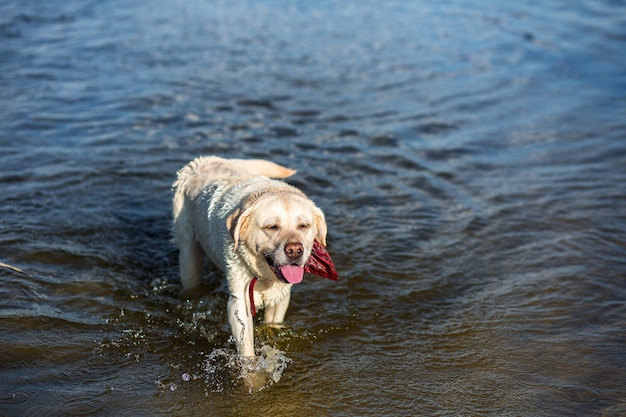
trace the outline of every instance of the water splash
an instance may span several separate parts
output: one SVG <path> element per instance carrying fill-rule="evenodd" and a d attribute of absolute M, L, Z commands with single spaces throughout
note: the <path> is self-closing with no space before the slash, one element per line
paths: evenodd
<path fill-rule="evenodd" d="M 215 349 L 208 356 L 204 365 L 204 370 L 206 374 L 215 378 L 226 373 L 231 374 L 231 382 L 235 384 L 242 381 L 251 391 L 259 391 L 279 382 L 287 366 L 292 361 L 283 352 L 269 345 L 264 345 L 259 350 L 259 355 L 254 358 L 244 358 L 232 351 L 228 351 L 224 349 Z"/>
<path fill-rule="evenodd" d="M 263 369 L 274 383 L 279 382 L 287 366 L 287 364 L 291 362 L 291 359 L 285 356 L 283 352 L 265 344 L 260 350 L 262 355 L 260 357 L 263 362 Z"/>
<path fill-rule="evenodd" d="M 200 352 L 202 358 L 197 371 L 181 370 L 179 366 L 175 367 L 177 375 L 172 381 L 157 381 L 157 385 L 160 389 L 174 391 L 184 384 L 198 381 L 205 384 L 205 394 L 220 392 L 243 385 L 251 393 L 265 389 L 280 381 L 287 366 L 292 360 L 285 355 L 285 353 L 269 345 L 264 345 L 258 350 L 259 355 L 254 358 L 242 358 L 233 350 L 221 348 L 217 348 L 208 353 Z"/>

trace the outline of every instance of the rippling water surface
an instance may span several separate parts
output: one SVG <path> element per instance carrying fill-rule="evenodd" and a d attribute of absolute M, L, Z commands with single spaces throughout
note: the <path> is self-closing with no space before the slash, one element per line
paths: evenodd
<path fill-rule="evenodd" d="M 1 416 L 175 416 L 264 415 L 287 416 L 510 415 L 626 415 L 626 3 L 614 0 L 561 0 L 509 2 L 479 0 L 362 2 L 256 1 L 24 1 L 0 2 L 0 380 Z M 257 345 L 275 376 L 259 391 L 250 391 L 240 378 L 225 312 L 226 295 L 220 273 L 208 266 L 204 288 L 183 294 L 178 279 L 177 250 L 169 241 L 171 184 L 178 169 L 198 154 L 271 159 L 299 170 L 289 182 L 305 190 L 328 215 L 330 248 L 342 279 L 336 284 L 312 276 L 295 288 L 286 329 L 257 328 Z"/>

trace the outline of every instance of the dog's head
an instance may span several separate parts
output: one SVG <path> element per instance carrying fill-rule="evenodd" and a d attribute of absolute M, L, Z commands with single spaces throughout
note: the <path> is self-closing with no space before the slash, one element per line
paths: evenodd
<path fill-rule="evenodd" d="M 234 240 L 234 251 L 240 245 L 244 245 L 248 252 L 252 254 L 255 270 L 262 271 L 269 266 L 280 281 L 293 284 L 299 283 L 303 277 L 305 265 L 310 256 L 315 241 L 326 247 L 327 229 L 324 216 L 321 210 L 301 192 L 294 188 L 288 188 L 271 188 L 251 195 L 242 206 L 227 218 L 227 225 Z"/>

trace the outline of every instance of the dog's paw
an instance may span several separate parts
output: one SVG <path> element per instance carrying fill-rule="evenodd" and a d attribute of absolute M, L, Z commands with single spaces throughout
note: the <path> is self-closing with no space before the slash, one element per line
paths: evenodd
<path fill-rule="evenodd" d="M 243 382 L 250 392 L 259 391 L 270 385 L 269 375 L 264 371 L 258 371 L 254 372 L 247 372 L 243 378 Z"/>
<path fill-rule="evenodd" d="M 253 357 L 240 357 L 239 361 L 241 368 L 241 377 L 245 385 L 250 392 L 258 391 L 264 388 L 268 385 L 269 379 L 265 369 L 265 359 L 261 356 L 257 356 Z"/>
<path fill-rule="evenodd" d="M 260 356 L 252 357 L 240 357 L 239 362 L 241 369 L 241 378 L 250 392 L 261 390 L 277 382 L 281 379 L 283 373 L 291 359 L 287 358 L 283 352 L 270 346 L 265 345 L 260 348 Z"/>

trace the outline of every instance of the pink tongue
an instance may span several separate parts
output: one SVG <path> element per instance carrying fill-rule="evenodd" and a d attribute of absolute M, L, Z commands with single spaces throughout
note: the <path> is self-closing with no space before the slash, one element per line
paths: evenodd
<path fill-rule="evenodd" d="M 304 272 L 304 268 L 296 265 L 286 265 L 280 267 L 281 272 L 287 281 L 292 284 L 296 284 L 301 282 L 303 278 Z"/>

